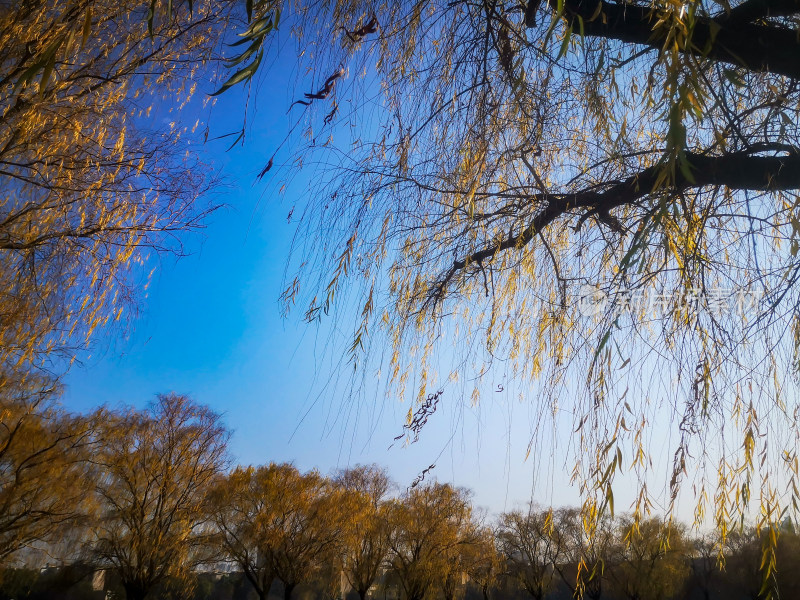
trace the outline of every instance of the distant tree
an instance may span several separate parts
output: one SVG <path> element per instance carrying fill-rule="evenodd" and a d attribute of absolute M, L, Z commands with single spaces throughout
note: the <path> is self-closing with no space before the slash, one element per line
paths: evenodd
<path fill-rule="evenodd" d="M 561 581 L 569 590 L 572 596 L 579 596 L 586 591 L 586 583 L 589 573 L 584 572 L 585 563 L 584 548 L 585 538 L 588 537 L 582 523 L 579 509 L 573 508 L 561 508 L 554 511 L 553 516 L 553 537 L 558 550 L 548 554 L 554 558 L 551 567 Z"/>
<path fill-rule="evenodd" d="M 470 569 L 478 559 L 474 554 L 484 548 L 479 544 L 479 526 L 470 518 L 459 526 L 459 543 L 443 550 L 442 555 L 443 560 L 442 571 L 439 576 L 439 586 L 444 600 L 453 600 L 464 591 L 462 587 L 465 582 L 465 578 L 469 573 Z"/>
<path fill-rule="evenodd" d="M 576 579 L 577 584 L 582 590 L 583 594 L 591 600 L 599 600 L 603 595 L 606 568 L 609 563 L 615 540 L 614 522 L 608 513 L 586 519 L 581 528 L 580 556 L 581 566 L 579 575 Z"/>
<path fill-rule="evenodd" d="M 728 534 L 725 539 L 725 559 L 724 564 L 725 578 L 733 590 L 750 600 L 764 600 L 767 595 L 774 593 L 776 586 L 775 574 L 767 578 L 763 576 L 764 557 L 763 548 L 766 542 L 767 532 L 759 529 L 753 525 L 743 525 Z"/>
<path fill-rule="evenodd" d="M 554 511 L 549 509 L 541 509 L 531 504 L 527 511 L 516 510 L 501 515 L 498 530 L 498 545 L 505 560 L 508 573 L 534 600 L 542 600 L 554 587 L 557 575 L 553 565 L 562 559 L 564 548 L 559 533 L 555 528 Z"/>
<path fill-rule="evenodd" d="M 391 502 L 389 513 L 389 565 L 399 580 L 407 600 L 423 600 L 443 578 L 454 575 L 447 563 L 465 542 L 465 527 L 469 527 L 472 511 L 467 491 L 447 484 L 431 483 L 412 488 L 400 498 Z"/>
<path fill-rule="evenodd" d="M 775 581 L 778 592 L 775 597 L 786 598 L 800 598 L 800 538 L 791 519 L 786 518 L 783 522 L 780 529 L 777 548 Z"/>
<path fill-rule="evenodd" d="M 267 598 L 276 575 L 276 553 L 284 537 L 289 513 L 293 510 L 292 500 L 287 494 L 290 489 L 287 483 L 301 477 L 292 464 L 278 464 L 272 463 L 267 466 L 251 467 L 237 467 L 228 475 L 219 477 L 210 494 L 210 507 L 218 534 L 215 539 L 221 548 L 223 555 L 236 564 L 262 600 Z"/>
<path fill-rule="evenodd" d="M 55 542 L 87 514 L 90 492 L 86 487 L 89 450 L 94 439 L 91 421 L 66 414 L 55 402 L 59 390 L 56 383 L 35 374 L 24 375 L 18 371 L 11 375 L 0 371 L 0 565 L 7 563 L 18 551 L 36 542 Z"/>
<path fill-rule="evenodd" d="M 612 588 L 619 595 L 629 600 L 665 600 L 674 597 L 683 590 L 683 586 L 689 574 L 690 547 L 682 526 L 655 517 L 643 520 L 638 520 L 628 517 L 622 517 L 617 525 L 615 543 L 610 552 L 610 563 L 606 568 Z"/>
<path fill-rule="evenodd" d="M 112 569 L 118 576 L 129 600 L 142 600 L 150 590 L 168 578 L 185 576 L 194 563 L 203 558 L 199 551 L 208 540 L 207 494 L 210 486 L 226 464 L 228 433 L 217 414 L 184 396 L 169 394 L 160 396 L 144 411 L 129 409 L 107 414 L 100 427 L 100 443 L 93 459 L 98 470 L 96 487 L 100 516 L 95 524 L 91 551 L 100 565 Z"/>
<path fill-rule="evenodd" d="M 271 504 L 272 515 L 269 527 L 269 534 L 272 541 L 272 557 L 275 575 L 283 582 L 285 600 L 291 600 L 293 591 L 300 584 L 310 582 L 324 564 L 340 561 L 340 545 L 342 541 L 344 503 L 342 495 L 333 483 L 314 470 L 302 474 L 290 465 L 281 465 L 275 472 L 267 501 Z"/>
<path fill-rule="evenodd" d="M 719 536 L 715 533 L 701 535 L 690 541 L 689 551 L 690 555 L 691 576 L 690 584 L 701 591 L 704 600 L 710 600 L 714 589 L 714 583 L 721 574 L 720 566 L 721 550 Z"/>
<path fill-rule="evenodd" d="M 334 477 L 334 483 L 343 491 L 345 504 L 342 546 L 344 572 L 350 585 L 358 593 L 360 600 L 365 600 L 368 591 L 376 581 L 385 562 L 388 550 L 387 506 L 384 500 L 392 484 L 386 470 L 375 465 L 356 467 L 339 471 Z"/>
<path fill-rule="evenodd" d="M 470 579 L 480 591 L 484 600 L 490 600 L 490 590 L 496 586 L 503 567 L 496 543 L 495 532 L 489 527 L 484 526 L 477 529 L 472 543 L 467 546 L 465 554 L 465 569 Z"/>

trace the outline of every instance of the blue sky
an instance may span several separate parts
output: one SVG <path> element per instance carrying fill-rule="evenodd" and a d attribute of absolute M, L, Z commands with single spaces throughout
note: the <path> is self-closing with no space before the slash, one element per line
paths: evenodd
<path fill-rule="evenodd" d="M 227 180 L 217 199 L 227 206 L 212 215 L 202 236 L 187 239 L 191 255 L 184 258 L 162 257 L 133 327 L 125 337 L 107 335 L 65 376 L 66 391 L 63 402 L 70 410 L 87 411 L 97 406 L 144 405 L 158 393 L 173 391 L 184 393 L 222 413 L 233 434 L 230 451 L 235 462 L 246 464 L 293 460 L 301 469 L 317 468 L 324 472 L 358 463 L 375 462 L 385 466 L 403 489 L 429 464 L 436 463 L 435 477 L 474 489 L 476 504 L 496 513 L 526 503 L 531 497 L 544 504 L 574 503 L 576 495 L 565 492 L 563 468 L 532 457 L 524 461 L 532 429 L 539 420 L 528 405 L 501 393 L 477 407 L 447 395 L 423 431 L 419 442 L 408 447 L 391 443 L 401 431 L 410 403 L 386 398 L 367 380 L 358 399 L 348 400 L 341 386 L 324 384 L 335 372 L 335 358 L 325 351 L 329 324 L 306 325 L 297 313 L 282 319 L 278 300 L 295 225 L 287 222 L 288 211 L 299 198 L 290 191 L 282 200 L 255 177 L 288 131 L 287 107 L 307 82 L 293 74 L 288 62 L 275 65 L 257 91 L 257 104 L 250 107 L 248 134 L 243 145 L 225 152 L 232 138 L 210 143 L 204 150 Z M 212 138 L 241 128 L 244 90 L 226 94 L 211 111 L 194 101 L 179 116 L 181 123 L 191 126 L 197 118 L 210 123 Z M 173 119 L 162 106 L 152 118 Z M 295 85 L 268 85 L 282 79 Z"/>
<path fill-rule="evenodd" d="M 202 150 L 226 179 L 216 198 L 226 206 L 212 215 L 202 236 L 188 237 L 187 246 L 192 254 L 184 258 L 162 257 L 132 330 L 124 338 L 107 336 L 66 375 L 64 404 L 72 410 L 87 411 L 99 405 L 144 405 L 158 393 L 182 392 L 222 413 L 233 434 L 230 447 L 233 460 L 243 465 L 292 460 L 301 469 L 317 468 L 326 473 L 352 464 L 374 462 L 386 466 L 402 489 L 432 463 L 435 478 L 468 487 L 475 491 L 475 504 L 495 513 L 521 506 L 531 499 L 543 505 L 576 505 L 579 494 L 567 484 L 571 467 L 553 457 L 566 455 L 573 426 L 571 418 L 559 419 L 558 431 L 526 396 L 530 392 L 504 380 L 505 391 L 486 394 L 477 407 L 448 388 L 438 409 L 423 430 L 419 442 L 407 447 L 391 442 L 401 431 L 411 400 L 386 399 L 375 382 L 367 378 L 356 399 L 346 395 L 345 386 L 325 383 L 337 376 L 336 358 L 326 346 L 330 333 L 328 321 L 315 326 L 302 322 L 300 311 L 282 319 L 279 298 L 295 225 L 287 222 L 287 214 L 295 204 L 302 206 L 303 173 L 282 198 L 267 182 L 257 182 L 256 176 L 285 137 L 295 113 L 287 114 L 287 107 L 314 83 L 293 72 L 294 54 L 288 51 L 287 59 L 274 64 L 251 98 L 245 142 L 226 153 L 231 137 L 210 143 Z M 178 118 L 189 127 L 198 119 L 211 125 L 210 139 L 242 128 L 244 88 L 224 94 L 213 109 L 201 108 L 200 96 Z M 175 118 L 161 105 L 152 118 L 169 121 Z M 623 488 L 616 501 L 622 510 L 630 503 Z M 527 454 L 532 436 L 536 436 L 533 453 Z M 200 89 L 208 93 L 214 87 L 206 82 Z M 495 390 L 499 382 L 486 382 Z"/>

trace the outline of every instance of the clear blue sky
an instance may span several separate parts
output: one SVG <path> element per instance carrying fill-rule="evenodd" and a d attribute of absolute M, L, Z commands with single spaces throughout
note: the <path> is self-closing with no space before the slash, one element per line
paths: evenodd
<path fill-rule="evenodd" d="M 404 488 L 427 466 L 436 462 L 435 477 L 474 489 L 476 504 L 497 513 L 523 504 L 531 499 L 546 505 L 575 504 L 578 495 L 566 485 L 569 467 L 546 456 L 525 455 L 533 431 L 539 436 L 539 449 L 569 444 L 570 420 L 558 436 L 551 431 L 536 431 L 543 421 L 531 403 L 519 401 L 520 388 L 492 394 L 477 407 L 446 394 L 439 411 L 429 420 L 417 445 L 388 447 L 401 430 L 410 404 L 384 398 L 367 382 L 359 401 L 348 401 L 338 387 L 322 385 L 332 374 L 330 364 L 322 360 L 328 329 L 302 323 L 298 313 L 282 320 L 278 301 L 294 225 L 287 224 L 288 209 L 300 199 L 290 193 L 281 200 L 269 194 L 269 184 L 256 182 L 256 176 L 285 135 L 289 125 L 286 109 L 309 82 L 293 75 L 287 64 L 274 66 L 267 82 L 278 82 L 272 89 L 263 81 L 249 115 L 250 128 L 244 145 L 224 153 L 231 138 L 207 146 L 208 153 L 228 181 L 218 198 L 228 206 L 211 217 L 203 237 L 188 241 L 192 256 L 177 261 L 167 256 L 159 263 L 141 313 L 127 339 L 100 339 L 96 349 L 67 375 L 64 405 L 73 410 L 85 411 L 102 404 L 143 406 L 158 393 L 173 391 L 186 394 L 222 413 L 233 434 L 231 449 L 234 460 L 245 465 L 292 460 L 302 469 L 317 467 L 323 472 L 357 463 L 375 462 L 387 467 L 395 480 Z M 241 127 L 243 96 L 229 92 L 210 113 L 211 138 Z M 185 125 L 209 118 L 209 111 L 191 105 L 180 117 Z"/>

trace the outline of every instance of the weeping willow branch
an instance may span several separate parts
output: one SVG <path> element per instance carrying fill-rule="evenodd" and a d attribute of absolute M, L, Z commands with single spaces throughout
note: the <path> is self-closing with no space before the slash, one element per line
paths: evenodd
<path fill-rule="evenodd" d="M 428 293 L 430 300 L 437 302 L 443 299 L 451 282 L 458 274 L 473 265 L 480 265 L 485 261 L 490 261 L 504 251 L 522 249 L 559 218 L 582 211 L 578 226 L 589 216 L 596 215 L 599 221 L 613 228 L 617 225 L 610 219 L 610 211 L 651 196 L 666 167 L 662 165 L 655 165 L 599 191 L 595 189 L 560 195 L 540 194 L 526 196 L 520 200 L 543 205 L 527 226 L 517 234 L 510 235 L 496 244 L 487 246 L 453 262 L 452 266 L 432 287 Z M 659 191 L 676 195 L 689 189 L 711 186 L 723 186 L 732 189 L 770 191 L 800 189 L 800 149 L 793 148 L 789 154 L 780 156 L 758 156 L 750 152 L 737 152 L 719 156 L 710 156 L 688 152 L 683 157 L 688 168 L 684 172 L 679 170 L 674 173 L 674 182 L 670 189 Z"/>

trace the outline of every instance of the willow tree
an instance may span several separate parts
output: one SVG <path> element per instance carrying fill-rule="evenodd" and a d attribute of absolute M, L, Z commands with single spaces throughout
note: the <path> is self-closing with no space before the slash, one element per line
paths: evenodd
<path fill-rule="evenodd" d="M 387 507 L 386 497 L 392 484 L 387 471 L 376 465 L 358 465 L 351 468 L 340 470 L 335 474 L 334 483 L 341 490 L 345 507 L 343 519 L 341 550 L 343 573 L 351 587 L 358 595 L 361 600 L 366 600 L 369 591 L 379 577 L 388 552 Z"/>
<path fill-rule="evenodd" d="M 286 504 L 275 501 L 280 495 L 285 473 L 292 475 L 297 471 L 290 465 L 277 465 L 273 463 L 268 466 L 243 468 L 238 467 L 226 476 L 220 476 L 209 493 L 209 505 L 216 533 L 213 539 L 225 558 L 235 563 L 250 583 L 261 600 L 267 599 L 275 577 L 275 570 L 273 562 L 274 550 L 278 540 L 273 528 L 279 518 L 279 512 Z"/>
<path fill-rule="evenodd" d="M 148 275 L 141 265 L 153 251 L 181 251 L 182 232 L 199 226 L 210 205 L 202 196 L 215 182 L 189 144 L 193 136 L 166 108 L 177 109 L 191 98 L 201 80 L 206 93 L 213 90 L 208 67 L 228 23 L 239 9 L 239 2 L 167 2 L 139 0 L 36 0 L 6 3 L 0 9 L 0 362 L 13 366 L 52 360 L 57 351 L 71 359 L 76 348 L 83 347 L 94 329 L 132 313 Z M 165 116 L 176 120 L 164 125 Z"/>
<path fill-rule="evenodd" d="M 285 600 L 290 600 L 297 585 L 311 583 L 317 575 L 331 568 L 338 578 L 341 571 L 341 548 L 345 525 L 345 512 L 351 508 L 343 493 L 315 470 L 303 474 L 290 463 L 271 463 L 265 466 L 237 468 L 225 477 L 220 477 L 209 494 L 211 512 L 217 533 L 214 539 L 227 559 L 236 564 L 254 588 L 260 599 L 268 598 L 275 577 L 282 581 Z"/>
<path fill-rule="evenodd" d="M 519 510 L 501 514 L 498 532 L 498 544 L 506 562 L 508 573 L 533 600 L 542 600 L 553 591 L 557 583 L 561 564 L 568 560 L 563 532 L 559 530 L 552 510 L 541 510 L 531 505 L 526 513 Z"/>
<path fill-rule="evenodd" d="M 403 496 L 392 501 L 388 510 L 388 566 L 399 580 L 406 598 L 410 600 L 421 600 L 434 591 L 437 583 L 443 583 L 448 577 L 454 580 L 453 565 L 462 566 L 457 557 L 463 547 L 475 541 L 475 533 L 472 521 L 472 510 L 468 490 L 434 482 L 410 489 Z"/>
<path fill-rule="evenodd" d="M 94 483 L 97 515 L 92 522 L 91 552 L 100 566 L 113 570 L 117 574 L 128 600 L 142 600 L 152 588 L 168 579 L 185 577 L 198 562 L 208 558 L 205 554 L 211 535 L 208 493 L 227 462 L 227 442 L 229 435 L 217 414 L 182 395 L 160 395 L 145 411 L 127 410 L 105 415 L 98 428 L 98 443 L 92 459 L 97 471 Z"/>
<path fill-rule="evenodd" d="M 265 466 L 237 468 L 217 481 L 209 494 L 210 506 L 216 531 L 215 540 L 226 559 L 236 564 L 262 600 L 268 598 L 274 579 L 280 578 L 284 586 L 284 597 L 289 600 L 296 586 L 310 581 L 326 563 L 335 563 L 339 575 L 337 556 L 341 542 L 344 505 L 342 495 L 332 489 L 331 483 L 315 471 L 303 474 L 289 463 L 271 463 Z"/>
<path fill-rule="evenodd" d="M 298 585 L 310 583 L 316 574 L 333 564 L 340 566 L 340 547 L 344 523 L 344 512 L 347 508 L 339 491 L 330 481 L 314 470 L 302 473 L 290 465 L 278 466 L 272 480 L 273 487 L 269 499 L 275 514 L 270 524 L 273 544 L 272 557 L 275 575 L 283 582 L 283 600 L 291 600 L 294 591 Z"/>
<path fill-rule="evenodd" d="M 666 524 L 659 518 L 646 519 L 637 524 L 627 516 L 620 519 L 617 529 L 617 537 L 614 548 L 610 552 L 609 580 L 618 597 L 626 598 L 630 600 L 659 600 L 676 597 L 681 593 L 690 571 L 689 558 L 690 547 L 682 526 L 671 523 Z"/>
<path fill-rule="evenodd" d="M 503 571 L 502 559 L 498 551 L 495 532 L 488 526 L 478 527 L 476 531 L 474 542 L 467 547 L 465 566 L 465 570 L 471 582 L 480 590 L 483 600 L 490 600 L 490 590 L 496 587 Z"/>
<path fill-rule="evenodd" d="M 22 549 L 41 543 L 53 545 L 68 529 L 84 522 L 91 505 L 90 494 L 86 491 L 87 459 L 94 439 L 90 422 L 64 413 L 53 401 L 59 391 L 53 382 L 38 376 L 16 374 L 12 377 L 0 373 L 0 565 L 5 565 Z"/>
<path fill-rule="evenodd" d="M 800 228 L 796 191 L 800 186 L 800 48 L 796 28 L 800 4 L 793 0 L 667 0 L 612 2 L 601 0 L 424 0 L 396 3 L 347 1 L 285 7 L 282 18 L 305 37 L 303 57 L 315 77 L 290 110 L 298 125 L 296 150 L 265 156 L 264 175 L 275 165 L 307 165 L 317 172 L 298 211 L 297 277 L 289 277 L 284 299 L 314 321 L 334 312 L 353 334 L 346 342 L 351 360 L 361 369 L 380 370 L 392 393 L 424 399 L 428 391 L 445 387 L 449 398 L 478 398 L 501 381 L 506 392 L 517 392 L 565 431 L 575 431 L 571 445 L 536 447 L 557 466 L 568 459 L 589 520 L 614 506 L 614 481 L 623 470 L 638 487 L 630 510 L 640 519 L 658 499 L 671 512 L 682 488 L 699 521 L 709 520 L 724 534 L 750 508 L 764 525 L 798 504 L 795 401 L 800 330 L 797 319 Z M 662 443 L 649 443 L 655 424 L 672 424 L 669 457 L 659 459 Z"/>

